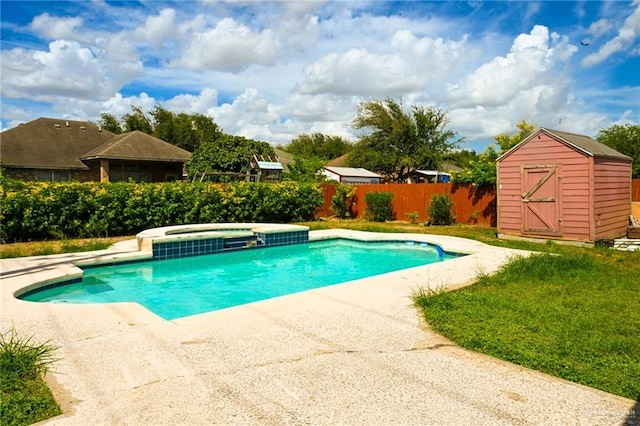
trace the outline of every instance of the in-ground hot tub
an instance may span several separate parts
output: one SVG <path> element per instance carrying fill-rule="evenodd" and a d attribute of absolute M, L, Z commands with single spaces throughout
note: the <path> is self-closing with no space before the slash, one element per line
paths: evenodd
<path fill-rule="evenodd" d="M 156 228 L 143 231 L 137 235 L 138 250 L 152 252 L 154 259 L 169 259 L 190 256 L 212 254 L 230 250 L 234 250 L 261 246 L 268 247 L 304 243 L 308 242 L 309 227 L 298 225 L 262 223 L 212 223 L 208 224 L 181 225 Z"/>

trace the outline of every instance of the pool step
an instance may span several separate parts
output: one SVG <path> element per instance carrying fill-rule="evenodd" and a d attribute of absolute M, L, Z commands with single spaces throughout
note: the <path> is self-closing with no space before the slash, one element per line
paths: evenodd
<path fill-rule="evenodd" d="M 264 245 L 263 241 L 254 234 L 250 236 L 226 237 L 223 240 L 223 250 L 235 250 L 250 247 L 260 246 Z"/>

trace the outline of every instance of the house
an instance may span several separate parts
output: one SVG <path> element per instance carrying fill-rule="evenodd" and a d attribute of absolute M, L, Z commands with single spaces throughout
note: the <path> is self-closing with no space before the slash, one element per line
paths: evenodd
<path fill-rule="evenodd" d="M 334 180 L 341 183 L 350 184 L 380 184 L 381 176 L 363 168 L 340 167 L 330 166 L 325 166 L 321 172 L 325 176 L 330 180 Z"/>
<path fill-rule="evenodd" d="M 184 164 L 192 154 L 187 151 L 140 131 L 129 132 L 117 135 L 88 122 L 46 118 L 39 118 L 35 120 L 5 131 L 0 134 L 0 165 L 5 175 L 13 178 L 26 180 L 61 181 L 92 181 L 113 182 L 131 179 L 138 182 L 145 181 L 150 182 L 182 180 Z"/>
<path fill-rule="evenodd" d="M 417 169 L 412 172 L 407 179 L 407 183 L 449 183 L 451 180 L 451 171 L 461 171 L 461 168 L 451 163 L 444 163 L 440 169 L 436 170 L 427 170 Z"/>
<path fill-rule="evenodd" d="M 592 244 L 597 241 L 614 239 L 626 235 L 631 203 L 631 158 L 589 137 L 545 128 L 541 128 L 497 159 L 497 190 L 498 234 L 504 238 L 515 237 L 519 238 L 550 239 Z"/>

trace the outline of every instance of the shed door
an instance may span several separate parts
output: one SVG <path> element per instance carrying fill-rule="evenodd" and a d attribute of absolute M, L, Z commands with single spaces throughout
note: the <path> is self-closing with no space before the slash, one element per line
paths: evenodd
<path fill-rule="evenodd" d="M 523 166 L 522 171 L 522 206 L 523 232 L 528 233 L 552 235 L 561 235 L 560 204 L 560 188 L 559 165 L 536 165 L 534 166 Z"/>

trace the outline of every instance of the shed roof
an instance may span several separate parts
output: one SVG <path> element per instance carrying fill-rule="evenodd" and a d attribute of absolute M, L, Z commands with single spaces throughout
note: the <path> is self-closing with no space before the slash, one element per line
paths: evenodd
<path fill-rule="evenodd" d="M 586 155 L 596 158 L 611 158 L 631 161 L 631 158 L 602 143 L 587 136 L 578 134 L 544 128 L 539 128 L 538 130 L 505 153 L 496 160 L 500 161 L 524 144 L 538 135 L 539 133 L 543 132 L 561 142 Z"/>
<path fill-rule="evenodd" d="M 283 166 L 280 162 L 266 161 L 257 161 L 257 164 L 260 169 L 265 170 L 283 170 Z"/>
<path fill-rule="evenodd" d="M 82 154 L 80 158 L 84 160 L 102 159 L 137 160 L 165 162 L 185 162 L 191 157 L 191 153 L 183 149 L 148 134 L 137 130 L 115 136 L 105 143 L 89 151 Z"/>
<path fill-rule="evenodd" d="M 30 122 L 2 132 L 0 142 L 0 161 L 3 166 L 27 168 L 70 169 L 89 169 L 79 158 L 82 154 L 103 144 L 116 135 L 112 132 L 102 129 L 94 124 L 87 122 L 46 118 L 39 118 Z"/>
<path fill-rule="evenodd" d="M 365 177 L 369 178 L 374 177 L 381 178 L 381 176 L 366 169 L 362 168 L 339 167 L 327 166 L 326 165 L 325 169 L 336 174 L 340 176 L 347 177 Z"/>

